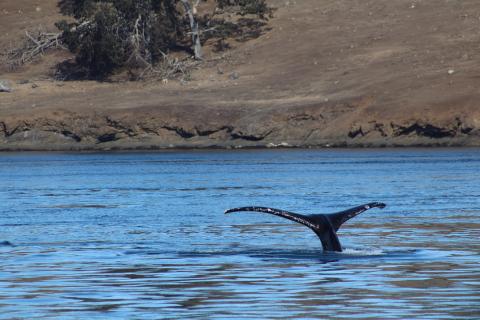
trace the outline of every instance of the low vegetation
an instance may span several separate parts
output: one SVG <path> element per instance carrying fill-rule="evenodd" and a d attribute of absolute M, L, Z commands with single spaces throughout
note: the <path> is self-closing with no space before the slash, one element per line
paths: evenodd
<path fill-rule="evenodd" d="M 27 33 L 28 38 L 24 44 L 8 53 L 10 64 L 15 66 L 28 62 L 38 55 L 53 47 L 65 47 L 75 55 L 74 61 L 67 61 L 59 65 L 57 77 L 63 79 L 74 78 L 105 79 L 115 73 L 126 72 L 134 79 L 142 78 L 147 74 L 155 74 L 167 79 L 177 73 L 184 74 L 189 67 L 195 65 L 204 58 L 203 47 L 205 41 L 210 41 L 214 53 L 231 47 L 225 40 L 230 37 L 242 41 L 259 36 L 267 18 L 271 14 L 271 10 L 266 4 L 264 0 L 77 0 L 61 0 L 59 4 L 61 12 L 71 18 L 55 23 L 60 33 L 40 33 L 33 36 Z M 204 8 L 211 8 L 212 1 L 214 1 L 214 10 L 209 12 Z"/>

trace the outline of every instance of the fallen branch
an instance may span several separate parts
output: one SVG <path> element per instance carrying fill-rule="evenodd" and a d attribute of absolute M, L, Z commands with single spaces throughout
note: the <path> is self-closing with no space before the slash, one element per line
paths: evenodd
<path fill-rule="evenodd" d="M 30 34 L 27 30 L 25 33 L 26 38 L 21 46 L 8 50 L 1 55 L 6 56 L 6 64 L 12 69 L 29 62 L 33 60 L 40 55 L 44 54 L 48 50 L 53 48 L 60 49 L 58 48 L 67 50 L 63 44 L 63 33 L 42 32 L 40 31 L 35 35 Z M 91 23 L 87 20 L 74 29 L 76 30 L 80 30 L 88 27 Z"/>
<path fill-rule="evenodd" d="M 211 28 L 199 30 L 197 31 L 200 35 L 205 33 L 212 32 L 217 30 L 217 27 L 211 27 Z M 194 34 L 192 33 L 194 32 L 188 32 L 185 34 L 190 35 Z"/>
<path fill-rule="evenodd" d="M 3 55 L 6 55 L 5 63 L 12 69 L 31 61 L 38 56 L 42 54 L 47 50 L 51 48 L 64 48 L 61 43 L 60 39 L 61 33 L 56 34 L 52 34 L 40 33 L 36 36 L 32 36 L 27 30 L 25 33 L 26 37 L 26 41 L 20 46 L 6 51 Z"/>
<path fill-rule="evenodd" d="M 156 66 L 150 64 L 146 67 L 138 77 L 139 79 L 143 79 L 151 77 L 155 78 L 159 78 L 163 81 L 175 78 L 178 75 L 180 75 L 181 80 L 186 80 L 190 77 L 190 73 L 192 69 L 201 63 L 197 61 L 187 60 L 180 60 L 176 58 L 172 58 L 165 54 L 166 53 L 161 52 L 163 56 L 163 60 L 155 65 Z"/>

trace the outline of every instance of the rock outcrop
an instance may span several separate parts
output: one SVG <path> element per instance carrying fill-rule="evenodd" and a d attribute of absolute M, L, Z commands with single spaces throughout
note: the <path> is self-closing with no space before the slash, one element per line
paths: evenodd
<path fill-rule="evenodd" d="M 188 111 L 177 108 L 167 109 L 153 108 L 99 111 L 94 110 L 79 112 L 65 110 L 42 114 L 38 112 L 27 115 L 0 118 L 0 150 L 99 150 L 124 149 L 204 148 L 281 147 L 382 147 L 405 146 L 480 146 L 480 115 L 466 119 L 463 115 L 444 119 L 424 118 L 399 119 L 391 120 L 367 116 L 368 112 L 356 109 L 354 104 L 344 104 L 301 107 L 263 108 L 261 112 L 252 113 L 247 109 L 232 116 L 227 111 L 217 108 L 206 116 L 192 117 L 183 113 Z"/>

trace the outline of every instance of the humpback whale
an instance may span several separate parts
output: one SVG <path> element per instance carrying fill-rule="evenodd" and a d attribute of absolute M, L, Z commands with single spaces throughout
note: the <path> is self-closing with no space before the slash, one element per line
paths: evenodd
<path fill-rule="evenodd" d="M 328 214 L 317 214 L 305 215 L 267 207 L 254 207 L 256 206 L 234 208 L 226 210 L 224 214 L 243 211 L 249 211 L 266 213 L 282 217 L 309 227 L 317 235 L 321 242 L 324 251 L 329 251 L 342 252 L 342 248 L 336 232 L 338 231 L 341 225 L 350 219 L 367 210 L 376 207 L 382 209 L 386 207 L 386 204 L 378 202 L 372 202 L 339 212 Z"/>

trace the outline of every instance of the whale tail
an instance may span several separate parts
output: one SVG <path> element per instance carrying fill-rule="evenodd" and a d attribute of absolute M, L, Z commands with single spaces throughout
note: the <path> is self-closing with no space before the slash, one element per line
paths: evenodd
<path fill-rule="evenodd" d="M 347 221 L 363 212 L 372 208 L 378 208 L 382 209 L 386 207 L 386 204 L 378 202 L 373 202 L 371 203 L 365 204 L 342 211 L 335 213 L 329 214 L 328 216 L 335 230 L 337 232 L 341 225 Z"/>
<path fill-rule="evenodd" d="M 322 244 L 323 250 L 328 251 L 334 251 L 341 252 L 342 248 L 336 232 L 344 222 L 369 209 L 374 207 L 383 208 L 387 205 L 377 202 L 373 202 L 335 213 L 329 214 L 322 214 L 304 215 L 274 208 L 262 207 L 257 207 L 253 206 L 249 207 L 240 207 L 226 210 L 225 214 L 236 212 L 245 211 L 259 212 L 266 213 L 282 217 L 287 219 L 304 225 L 312 229 L 319 238 Z"/>

